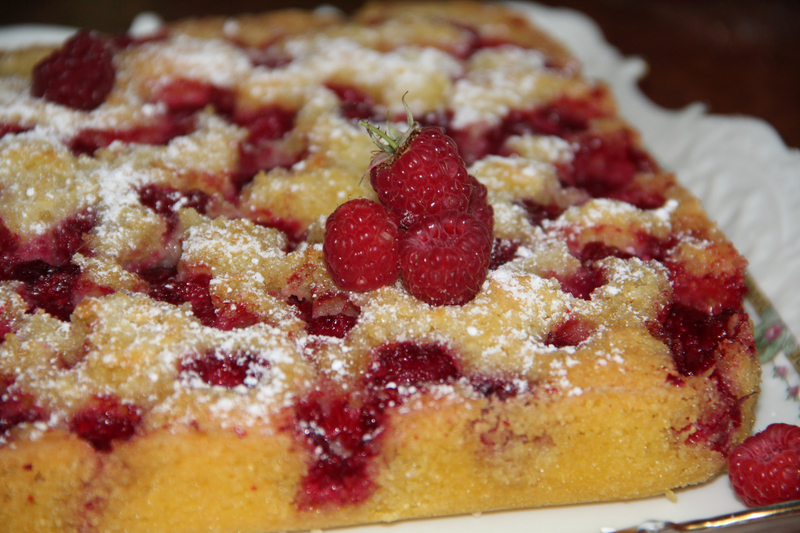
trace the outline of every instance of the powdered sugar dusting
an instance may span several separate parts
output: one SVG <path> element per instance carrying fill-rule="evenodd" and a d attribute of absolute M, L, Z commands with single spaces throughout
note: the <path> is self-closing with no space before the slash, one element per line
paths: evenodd
<path fill-rule="evenodd" d="M 154 66 L 151 75 L 159 83 L 167 81 L 177 72 L 181 73 L 181 77 L 208 82 L 221 87 L 230 87 L 240 82 L 250 73 L 252 66 L 246 54 L 230 43 L 215 39 L 199 39 L 186 36 L 175 36 L 165 43 L 157 42 L 143 46 L 136 57 L 136 61 Z"/>
<path fill-rule="evenodd" d="M 597 369 L 631 374 L 624 349 L 607 341 L 621 330 L 646 331 L 671 304 L 670 272 L 654 258 L 639 259 L 637 246 L 672 236 L 679 201 L 670 199 L 660 208 L 644 210 L 623 201 L 590 197 L 588 190 L 566 186 L 561 171 L 574 158 L 579 145 L 557 135 L 512 134 L 494 154 L 479 158 L 468 171 L 486 187 L 494 215 L 496 261 L 475 298 L 461 306 L 430 306 L 411 296 L 401 282 L 359 294 L 339 289 L 328 274 L 321 244 L 327 214 L 349 198 L 376 196 L 363 175 L 374 149 L 357 118 L 388 114 L 403 117 L 405 102 L 421 122 L 442 123 L 469 146 L 515 111 L 532 111 L 562 95 L 583 95 L 590 84 L 576 78 L 575 71 L 555 70 L 541 52 L 503 44 L 471 49 L 470 30 L 454 26 L 463 41 L 432 46 L 414 45 L 413 27 L 398 41 L 388 25 L 348 25 L 314 33 L 281 34 L 260 51 L 270 60 L 257 64 L 258 53 L 232 42 L 249 30 L 232 18 L 210 40 L 176 33 L 116 52 L 117 84 L 105 103 L 91 112 L 77 111 L 30 96 L 30 81 L 22 76 L 0 78 L 0 124 L 20 125 L 0 140 L 0 220 L 26 247 L 68 217 L 86 210 L 87 225 L 75 239 L 79 251 L 62 265 L 78 269 L 74 312 L 62 321 L 42 309 L 29 313 L 25 280 L 0 283 L 0 326 L 10 331 L 0 348 L 0 376 L 14 375 L 14 390 L 24 390 L 53 411 L 25 426 L 34 440 L 52 428 L 67 428 L 71 414 L 93 397 L 112 397 L 143 412 L 141 434 L 155 428 L 220 428 L 269 434 L 293 425 L 286 413 L 314 391 L 360 396 L 378 349 L 390 343 L 434 344 L 452 355 L 460 377 L 449 382 L 386 385 L 402 399 L 389 407 L 406 414 L 430 404 L 499 405 L 515 395 L 579 402 L 596 391 L 586 382 Z M 123 137 L 89 155 L 69 151 L 75 135 L 87 129 L 133 132 L 138 126 L 155 135 L 128 142 Z M 188 101 L 186 110 L 158 101 L 160 91 L 176 80 L 191 80 L 226 101 Z M 212 381 L 189 363 L 204 358 L 245 368 L 243 378 L 230 386 Z M 581 246 L 599 243 L 627 258 L 581 259 Z M 342 330 L 312 334 L 315 319 L 346 322 Z M 710 248 L 711 241 L 680 235 L 685 250 Z M 324 437 L 324 429 L 303 420 L 300 430 Z M 362 438 L 373 442 L 387 428 L 381 427 Z M 353 88 L 350 102 L 335 87 Z M 164 193 L 145 202 L 147 188 Z M 253 156 L 255 168 L 242 168 L 247 156 Z M 356 119 L 345 111 L 352 104 Z"/>
<path fill-rule="evenodd" d="M 511 109 L 529 106 L 536 102 L 531 100 L 531 95 L 535 93 L 544 65 L 544 57 L 539 52 L 511 47 L 501 47 L 480 51 L 471 58 L 466 75 L 456 83 L 452 103 L 454 110 L 453 128 L 463 128 L 476 123 L 496 124 Z"/>

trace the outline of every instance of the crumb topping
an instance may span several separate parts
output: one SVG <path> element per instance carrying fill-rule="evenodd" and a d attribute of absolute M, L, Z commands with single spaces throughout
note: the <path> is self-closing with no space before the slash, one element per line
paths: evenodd
<path fill-rule="evenodd" d="M 320 32 L 296 32 L 256 49 L 236 39 L 244 28 L 229 20 L 209 39 L 177 26 L 164 37 L 115 51 L 116 84 L 104 103 L 92 111 L 78 111 L 30 96 L 30 81 L 20 76 L 0 78 L 0 125 L 14 125 L 0 140 L 0 251 L 14 263 L 0 281 L 0 375 L 13 377 L 6 396 L 24 392 L 47 414 L 31 422 L 37 432 L 68 427 L 73 416 L 93 398 L 113 397 L 142 417 L 142 429 L 193 423 L 267 429 L 278 414 L 314 390 L 356 391 L 369 373 L 376 349 L 395 343 L 434 345 L 453 354 L 461 381 L 391 385 L 404 398 L 423 391 L 436 398 L 476 394 L 478 377 L 508 381 L 503 394 L 530 392 L 547 385 L 553 393 L 575 398 L 592 389 L 583 376 L 600 368 L 625 374 L 630 354 L 609 340 L 627 330 L 650 331 L 670 311 L 677 273 L 705 274 L 692 258 L 713 257 L 732 278 L 741 270 L 741 259 L 724 260 L 720 236 L 693 218 L 691 203 L 666 175 L 638 154 L 633 134 L 614 121 L 604 92 L 542 51 L 507 42 L 470 50 L 469 32 L 450 24 L 449 41 L 427 45 L 406 41 L 410 27 L 388 22 L 364 26 L 341 21 Z M 364 176 L 372 145 L 354 119 L 395 121 L 405 115 L 403 101 L 420 121 L 445 127 L 469 162 L 469 171 L 486 189 L 494 213 L 496 262 L 475 299 L 462 306 L 429 306 L 410 295 L 400 283 L 362 294 L 341 290 L 328 275 L 320 246 L 327 216 L 345 200 L 376 196 Z M 603 189 L 588 187 L 583 180 L 596 171 L 608 176 Z M 311 325 L 324 320 L 340 323 L 320 335 Z M 58 296 L 62 318 L 43 301 Z M 310 440 L 324 430 L 303 421 Z M 649 341 L 664 346 L 660 338 L 647 333 Z"/>

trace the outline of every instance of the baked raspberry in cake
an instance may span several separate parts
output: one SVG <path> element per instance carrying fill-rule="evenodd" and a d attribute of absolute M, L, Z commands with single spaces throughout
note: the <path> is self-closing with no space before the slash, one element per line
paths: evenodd
<path fill-rule="evenodd" d="M 331 11 L 290 11 L 173 23 L 145 39 L 80 31 L 59 49 L 5 52 L 0 88 L 0 521 L 8 531 L 287 531 L 471 512 L 648 497 L 708 480 L 724 469 L 728 455 L 752 428 L 760 377 L 750 321 L 743 308 L 745 261 L 706 215 L 699 202 L 648 154 L 636 131 L 621 118 L 607 86 L 583 76 L 578 61 L 519 12 L 495 3 L 369 4 L 351 18 Z M 374 129 L 422 142 L 426 159 L 447 160 L 447 170 L 427 170 L 435 190 L 416 196 L 411 178 L 382 179 L 383 161 L 374 161 Z"/>

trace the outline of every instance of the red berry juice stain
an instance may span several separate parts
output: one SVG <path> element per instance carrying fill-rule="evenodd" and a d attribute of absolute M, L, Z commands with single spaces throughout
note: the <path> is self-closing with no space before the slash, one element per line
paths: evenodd
<path fill-rule="evenodd" d="M 302 481 L 302 486 L 295 498 L 295 503 L 300 510 L 313 510 L 331 506 L 338 507 L 357 504 L 365 500 L 374 492 L 376 485 L 370 468 L 373 458 L 379 454 L 380 434 L 383 429 L 385 416 L 382 409 L 369 400 L 359 402 L 355 395 L 339 395 L 326 392 L 316 391 L 299 403 L 295 409 L 295 431 L 299 434 L 313 454 L 313 459 L 308 471 Z"/>
<path fill-rule="evenodd" d="M 23 243 L 18 236 L 9 231 L 0 220 L 0 255 L 6 260 L 0 269 L 0 273 L 4 272 L 9 273 L 17 263 L 29 261 L 40 260 L 53 265 L 59 265 L 70 261 L 73 255 L 80 251 L 83 255 L 92 256 L 92 251 L 86 245 L 83 239 L 85 234 L 89 233 L 95 227 L 96 217 L 93 208 L 88 208 L 61 221 L 47 232 Z"/>
<path fill-rule="evenodd" d="M 140 410 L 135 406 L 121 403 L 118 398 L 111 396 L 96 396 L 69 420 L 69 429 L 79 437 L 87 441 L 98 451 L 106 452 L 111 451 L 114 441 L 127 440 L 134 436 L 137 427 L 141 421 Z"/>
<path fill-rule="evenodd" d="M 504 145 L 511 135 L 555 135 L 571 141 L 579 135 L 586 132 L 592 119 L 607 116 L 601 105 L 604 89 L 599 88 L 582 98 L 570 97 L 562 97 L 549 104 L 529 109 L 512 109 L 498 125 L 478 133 L 469 129 L 460 130 L 448 128 L 448 133 L 456 142 L 463 158 L 468 165 L 489 155 L 503 154 Z"/>
<path fill-rule="evenodd" d="M 178 221 L 178 213 L 181 208 L 193 208 L 202 214 L 206 213 L 210 198 L 208 194 L 202 191 L 195 189 L 184 192 L 165 185 L 149 184 L 140 188 L 138 192 L 140 202 L 165 219 L 170 233 L 176 228 Z"/>
<path fill-rule="evenodd" d="M 244 43 L 233 40 L 234 44 L 242 48 L 248 57 L 251 63 L 255 67 L 264 67 L 270 69 L 276 69 L 287 66 L 293 61 L 293 57 L 284 50 L 280 50 L 276 47 L 269 46 L 273 43 L 263 43 L 258 46 L 249 46 Z"/>
<path fill-rule="evenodd" d="M 274 168 L 289 168 L 303 158 L 303 153 L 288 153 L 282 149 L 280 142 L 295 127 L 296 111 L 288 109 L 278 105 L 271 105 L 253 110 L 241 111 L 235 114 L 233 122 L 248 130 L 248 137 L 239 144 L 239 167 L 234 177 L 234 184 L 239 191 L 260 171 L 268 171 Z"/>
<path fill-rule="evenodd" d="M 20 294 L 29 306 L 28 313 L 41 309 L 63 321 L 68 321 L 73 310 L 83 295 L 80 293 L 90 291 L 91 287 L 79 281 L 81 268 L 69 262 L 72 256 L 84 246 L 83 235 L 91 231 L 95 224 L 95 214 L 88 209 L 62 221 L 47 234 L 32 242 L 22 245 L 18 236 L 12 233 L 0 222 L 0 258 L 2 262 L 0 269 L 0 280 L 15 280 L 23 282 Z M 85 249 L 84 254 L 90 255 L 90 251 Z"/>
<path fill-rule="evenodd" d="M 556 275 L 554 276 L 560 283 L 562 291 L 566 292 L 575 297 L 590 301 L 592 292 L 605 284 L 604 269 L 591 262 L 583 262 L 581 266 L 574 272 L 568 275 Z"/>
<path fill-rule="evenodd" d="M 502 126 L 502 132 L 503 142 L 512 135 L 522 135 L 529 134 L 558 136 L 564 138 L 586 131 L 592 119 L 599 118 L 608 115 L 602 108 L 602 101 L 606 96 L 606 90 L 598 87 L 583 98 L 562 96 L 548 104 L 528 110 L 511 110 L 504 119 Z"/>
<path fill-rule="evenodd" d="M 46 410 L 36 405 L 36 400 L 34 396 L 29 393 L 11 390 L 15 381 L 15 377 L 0 374 L 0 437 L 11 429 L 23 423 L 33 422 L 46 420 L 49 416 Z"/>
<path fill-rule="evenodd" d="M 16 122 L 4 122 L 0 121 L 0 139 L 9 134 L 16 134 L 31 130 L 33 128 L 30 126 L 24 126 Z"/>
<path fill-rule="evenodd" d="M 504 401 L 519 394 L 519 388 L 512 382 L 499 378 L 482 375 L 478 375 L 473 377 L 470 381 L 473 388 L 483 396 L 489 398 L 494 397 Z"/>
<path fill-rule="evenodd" d="M 676 262 L 666 261 L 665 264 L 669 270 L 673 286 L 674 298 L 680 304 L 707 312 L 716 313 L 726 309 L 737 309 L 741 307 L 747 290 L 744 281 L 744 271 L 712 273 L 700 276 L 688 273 L 684 265 Z"/>
<path fill-rule="evenodd" d="M 262 317 L 250 310 L 247 306 L 242 303 L 235 304 L 228 302 L 223 302 L 219 307 L 215 308 L 216 319 L 215 326 L 216 328 L 224 331 L 245 328 L 262 322 Z"/>
<path fill-rule="evenodd" d="M 307 328 L 308 333 L 312 335 L 320 335 L 338 338 L 344 338 L 349 330 L 353 328 L 357 322 L 357 317 L 344 314 L 337 314 L 335 315 L 325 315 L 314 318 L 308 323 Z"/>
<path fill-rule="evenodd" d="M 29 313 L 40 308 L 61 321 L 68 321 L 77 303 L 74 296 L 81 270 L 79 266 L 68 263 L 58 266 L 54 266 L 40 260 L 36 260 L 17 264 L 13 274 L 13 278 L 24 283 L 21 295 L 29 307 Z"/>
<path fill-rule="evenodd" d="M 249 213 L 248 218 L 254 223 L 261 226 L 279 230 L 285 235 L 288 241 L 285 252 L 289 252 L 295 250 L 298 245 L 306 240 L 308 236 L 307 228 L 298 221 L 287 217 L 278 217 L 267 211 L 260 211 L 256 210 Z"/>
<path fill-rule="evenodd" d="M 658 168 L 651 158 L 634 144 L 631 133 L 625 130 L 601 134 L 595 133 L 584 133 L 569 139 L 578 146 L 571 161 L 557 164 L 558 175 L 564 185 L 583 188 L 593 197 L 612 197 L 616 192 L 632 189 L 634 176 L 640 172 L 653 172 Z M 633 191 L 627 192 L 633 198 Z"/>
<path fill-rule="evenodd" d="M 390 383 L 396 386 L 409 386 L 421 383 L 444 383 L 456 380 L 461 376 L 454 357 L 448 350 L 437 344 L 420 344 L 409 342 L 401 342 L 387 345 L 379 349 L 376 357 L 370 369 L 369 382 L 373 388 L 384 388 Z"/>
<path fill-rule="evenodd" d="M 726 457 L 732 449 L 731 436 L 741 427 L 742 419 L 741 407 L 737 398 L 732 394 L 728 385 L 718 371 L 714 371 L 709 378 L 715 386 L 716 392 L 716 402 L 711 404 L 695 425 L 695 431 L 686 438 L 686 443 L 706 443 L 713 450 L 721 453 Z"/>
<path fill-rule="evenodd" d="M 342 115 L 346 118 L 353 120 L 366 120 L 375 118 L 375 112 L 376 102 L 370 95 L 354 86 L 331 82 L 326 84 L 326 87 L 335 93 L 341 102 L 340 107 Z"/>
<path fill-rule="evenodd" d="M 622 250 L 617 247 L 606 244 L 600 241 L 592 241 L 579 245 L 571 239 L 568 243 L 571 254 L 584 262 L 593 262 L 610 257 L 625 259 L 636 257 L 644 261 L 656 260 L 663 262 L 669 250 L 677 243 L 677 239 L 670 237 L 666 239 L 661 239 L 639 231 L 632 237 L 630 248 Z"/>
<path fill-rule="evenodd" d="M 689 275 L 682 266 L 668 263 L 674 291 L 672 305 L 660 316 L 660 324 L 654 327 L 653 334 L 668 345 L 679 376 L 670 381 L 677 386 L 683 385 L 683 376 L 697 376 L 711 371 L 709 380 L 715 384 L 716 399 L 698 422 L 695 430 L 686 440 L 692 443 L 706 443 L 714 450 L 726 455 L 730 452 L 732 434 L 741 426 L 742 416 L 739 400 L 732 393 L 729 385 L 720 369 L 716 367 L 721 344 L 728 340 L 736 340 L 741 336 L 741 328 L 749 321 L 742 307 L 742 297 L 746 290 L 741 277 L 720 276 L 714 280 Z M 692 287 L 703 289 L 694 293 Z M 714 306 L 708 302 L 718 302 Z"/>
<path fill-rule="evenodd" d="M 738 327 L 734 324 L 744 319 L 743 312 L 735 309 L 727 309 L 718 314 L 709 314 L 683 305 L 675 302 L 671 307 L 669 313 L 661 326 L 664 340 L 670 348 L 674 361 L 679 372 L 685 376 L 702 374 L 716 363 L 715 354 L 721 342 L 729 338 L 735 338 Z M 728 332 L 733 322 L 733 332 Z"/>
<path fill-rule="evenodd" d="M 234 118 L 236 124 L 245 128 L 248 130 L 248 141 L 252 143 L 257 143 L 261 141 L 267 141 L 280 139 L 290 132 L 294 127 L 297 112 L 278 105 L 269 105 L 261 108 L 238 112 Z"/>
<path fill-rule="evenodd" d="M 346 307 L 348 312 L 344 312 L 328 315 L 319 315 L 315 317 L 313 311 L 314 305 L 311 300 L 301 300 L 294 295 L 287 301 L 297 309 L 298 315 L 306 324 L 306 328 L 307 334 L 327 336 L 338 338 L 344 338 L 347 334 L 357 323 L 360 312 L 359 308 L 351 304 Z"/>
<path fill-rule="evenodd" d="M 215 349 L 206 351 L 202 356 L 193 356 L 185 358 L 180 364 L 180 371 L 195 374 L 208 385 L 232 388 L 242 385 L 247 385 L 246 381 L 248 377 L 258 380 L 264 368 L 270 365 L 267 361 L 263 361 L 255 354 L 246 350 L 239 350 L 231 352 Z"/>
<path fill-rule="evenodd" d="M 190 115 L 210 106 L 214 107 L 214 112 L 228 118 L 232 117 L 235 111 L 236 96 L 233 90 L 202 81 L 183 78 L 178 78 L 158 87 L 154 95 L 155 101 L 163 103 L 172 115 Z"/>
<path fill-rule="evenodd" d="M 579 317 L 570 317 L 550 331 L 545 340 L 545 344 L 554 346 L 560 348 L 570 346 L 576 346 L 588 338 L 595 328 Z"/>
<path fill-rule="evenodd" d="M 533 226 L 541 226 L 545 220 L 553 220 L 559 217 L 565 211 L 561 207 L 554 203 L 546 204 L 541 203 L 529 198 L 525 198 L 516 201 L 515 204 L 520 206 L 525 210 L 529 223 Z"/>
<path fill-rule="evenodd" d="M 180 305 L 187 302 L 191 304 L 193 313 L 203 325 L 216 328 L 217 318 L 209 289 L 211 275 L 204 273 L 180 273 L 174 268 L 154 268 L 138 272 L 139 276 L 146 280 L 150 287 L 148 294 L 151 298 L 176 305 Z"/>
<path fill-rule="evenodd" d="M 0 218 L 0 280 L 6 281 L 12 279 L 16 264 L 18 263 L 17 254 L 20 244 L 20 240 L 18 236 L 7 228 L 4 222 Z"/>
<path fill-rule="evenodd" d="M 45 259 L 54 264 L 60 264 L 69 261 L 76 252 L 80 251 L 85 255 L 91 255 L 91 251 L 86 249 L 83 239 L 84 235 L 92 231 L 96 224 L 96 215 L 93 209 L 86 209 L 73 216 L 67 218 L 55 227 L 52 233 L 52 254 Z"/>
<path fill-rule="evenodd" d="M 77 155 L 84 154 L 93 155 L 98 149 L 107 147 L 116 140 L 127 144 L 166 145 L 174 138 L 191 134 L 195 129 L 195 113 L 211 105 L 215 112 L 230 120 L 233 115 L 235 106 L 235 95 L 232 90 L 196 80 L 184 79 L 176 79 L 159 87 L 154 95 L 154 101 L 162 103 L 166 108 L 166 112 L 152 123 L 133 127 L 113 129 L 103 129 L 89 128 L 79 131 L 68 143 L 72 152 Z"/>
<path fill-rule="evenodd" d="M 654 188 L 654 184 L 631 182 L 627 185 L 616 190 L 607 191 L 603 197 L 628 203 L 643 210 L 656 209 L 661 207 L 666 203 L 666 199 L 660 191 Z"/>
<path fill-rule="evenodd" d="M 593 197 L 614 199 L 627 202 L 643 209 L 659 208 L 666 202 L 661 192 L 633 181 L 637 173 L 650 173 L 658 170 L 658 166 L 648 154 L 636 146 L 631 132 L 624 130 L 601 133 L 593 133 L 589 131 L 591 120 L 608 116 L 608 112 L 604 109 L 605 89 L 599 87 L 584 97 L 562 97 L 551 103 L 536 108 L 511 110 L 498 125 L 483 131 L 447 129 L 448 134 L 454 139 L 464 160 L 468 165 L 489 155 L 496 154 L 504 155 L 504 145 L 511 135 L 551 135 L 561 137 L 577 147 L 571 161 L 556 164 L 559 177 L 564 185 L 584 189 Z"/>
<path fill-rule="evenodd" d="M 521 243 L 515 240 L 496 238 L 493 243 L 492 254 L 489 266 L 489 270 L 495 270 L 501 266 L 511 261 L 516 257 L 516 253 Z"/>
<path fill-rule="evenodd" d="M 362 388 L 352 393 L 335 393 L 324 390 L 315 391 L 299 403 L 295 411 L 294 428 L 312 453 L 313 458 L 295 502 L 300 510 L 310 510 L 333 506 L 355 505 L 367 499 L 376 490 L 372 462 L 380 452 L 381 436 L 385 430 L 387 408 L 401 404 L 404 398 L 396 387 L 422 386 L 452 382 L 461 376 L 456 362 L 450 351 L 440 345 L 403 342 L 382 346 L 376 352 Z"/>
<path fill-rule="evenodd" d="M 121 129 L 107 129 L 87 128 L 79 131 L 67 143 L 73 154 L 78 155 L 85 154 L 93 156 L 98 149 L 107 147 L 116 140 L 125 144 L 166 145 L 174 138 L 187 135 L 193 132 L 195 127 L 193 118 L 189 116 L 175 115 L 169 114 L 159 118 L 151 124 Z"/>
<path fill-rule="evenodd" d="M 187 302 L 191 304 L 193 315 L 198 318 L 203 325 L 227 331 L 234 329 L 247 327 L 261 322 L 261 317 L 248 309 L 246 305 L 240 303 L 234 306 L 223 303 L 219 309 L 215 308 L 210 292 L 211 275 L 203 272 L 185 272 L 179 273 L 175 267 L 156 267 L 135 272 L 149 284 L 148 295 L 153 299 L 175 305 L 180 305 Z"/>

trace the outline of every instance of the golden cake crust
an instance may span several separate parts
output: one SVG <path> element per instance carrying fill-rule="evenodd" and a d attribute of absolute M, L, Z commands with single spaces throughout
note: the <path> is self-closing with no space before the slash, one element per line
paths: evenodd
<path fill-rule="evenodd" d="M 639 498 L 706 481 L 723 471 L 728 451 L 750 433 L 761 378 L 750 321 L 742 307 L 745 261 L 708 218 L 697 200 L 647 154 L 635 130 L 621 119 L 606 85 L 586 79 L 570 53 L 516 11 L 495 3 L 371 3 L 351 18 L 324 9 L 180 21 L 145 39 L 103 38 L 113 52 L 114 85 L 95 110 L 79 110 L 30 94 L 40 50 L 10 51 L 0 57 L 0 333 L 0 521 L 11 531 L 285 531 L 504 509 Z M 492 264 L 477 296 L 462 305 L 430 306 L 411 295 L 401 281 L 366 293 L 340 289 L 328 271 L 322 245 L 328 215 L 348 199 L 378 199 L 365 175 L 375 148 L 359 120 L 403 119 L 405 103 L 421 123 L 439 125 L 454 138 L 472 176 L 486 188 L 494 219 Z"/>

